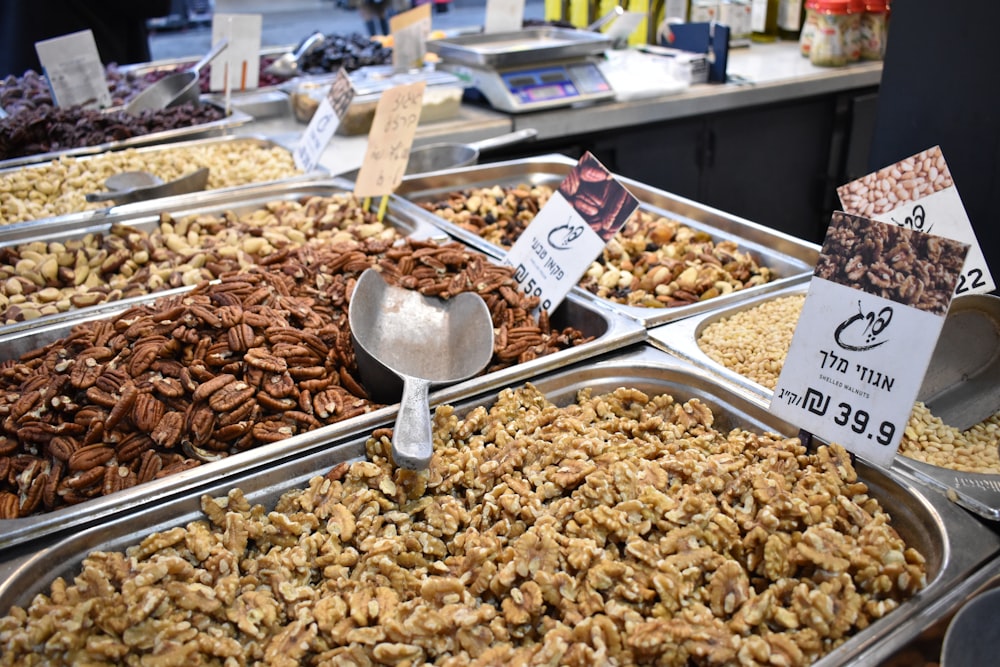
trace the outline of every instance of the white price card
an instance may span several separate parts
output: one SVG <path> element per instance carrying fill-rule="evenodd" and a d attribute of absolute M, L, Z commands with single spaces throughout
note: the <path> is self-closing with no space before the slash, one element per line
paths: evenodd
<path fill-rule="evenodd" d="M 406 71 L 410 69 L 422 67 L 426 53 L 426 43 L 431 31 L 431 3 L 426 3 L 412 9 L 390 17 L 390 31 L 393 38 L 393 68 L 397 71 Z"/>
<path fill-rule="evenodd" d="M 580 160 L 510 249 L 504 261 L 515 269 L 515 280 L 523 292 L 539 299 L 540 309 L 553 312 L 609 241 L 639 205 L 638 201 L 589 151 Z"/>
<path fill-rule="evenodd" d="M 485 33 L 513 32 L 522 30 L 525 5 L 525 0 L 487 0 L 485 13 L 484 28 Z"/>
<path fill-rule="evenodd" d="M 56 105 L 60 107 L 80 105 L 104 108 L 113 105 L 103 65 L 92 33 L 89 29 L 37 42 L 35 48 L 52 93 Z"/>
<path fill-rule="evenodd" d="M 378 102 L 369 135 L 366 153 L 356 180 L 354 192 L 357 197 L 371 197 L 391 194 L 401 182 L 404 175 L 423 104 L 423 96 L 427 82 L 421 81 L 391 88 L 384 92 Z"/>
<path fill-rule="evenodd" d="M 771 413 L 821 438 L 836 443 L 875 464 L 888 466 L 894 458 L 939 336 L 968 250 L 968 244 L 840 212 L 834 214 L 770 406 Z"/>
<path fill-rule="evenodd" d="M 935 146 L 873 173 L 839 187 L 838 194 L 844 211 L 850 213 L 967 243 L 970 248 L 955 294 L 991 292 L 996 286 L 985 258 L 940 147 Z"/>
<path fill-rule="evenodd" d="M 312 172 L 319 163 L 322 155 L 337 129 L 354 96 L 354 90 L 349 76 L 342 67 L 338 72 L 326 95 L 321 100 L 316 111 L 293 152 L 293 158 L 297 168 L 306 172 Z"/>
<path fill-rule="evenodd" d="M 212 44 L 216 44 L 223 39 L 228 39 L 228 46 L 213 62 L 210 67 L 209 87 L 211 91 L 226 91 L 228 78 L 228 91 L 242 91 L 255 89 L 259 86 L 262 14 L 213 14 L 212 27 Z"/>
<path fill-rule="evenodd" d="M 627 41 L 631 36 L 647 18 L 646 12 L 624 12 L 605 30 L 605 35 L 614 43 Z"/>

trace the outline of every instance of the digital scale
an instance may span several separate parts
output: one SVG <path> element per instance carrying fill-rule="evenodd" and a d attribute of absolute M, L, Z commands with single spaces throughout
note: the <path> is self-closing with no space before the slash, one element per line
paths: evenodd
<path fill-rule="evenodd" d="M 480 92 L 493 108 L 512 113 L 519 113 L 588 103 L 613 98 L 615 94 L 612 86 L 598 66 L 603 53 L 612 46 L 610 39 L 600 33 L 556 27 L 536 27 L 514 32 L 464 35 L 452 38 L 427 41 L 427 49 L 438 54 L 441 59 L 440 68 L 449 71 Z"/>

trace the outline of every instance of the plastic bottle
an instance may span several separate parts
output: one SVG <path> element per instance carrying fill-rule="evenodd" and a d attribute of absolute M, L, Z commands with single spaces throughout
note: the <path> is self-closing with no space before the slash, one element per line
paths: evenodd
<path fill-rule="evenodd" d="M 803 0 L 779 0 L 779 5 L 777 21 L 779 38 L 786 40 L 799 40 L 804 18 L 804 9 Z"/>
<path fill-rule="evenodd" d="M 861 58 L 865 60 L 882 60 L 885 52 L 889 6 L 887 0 L 867 0 L 865 10 L 861 23 Z"/>

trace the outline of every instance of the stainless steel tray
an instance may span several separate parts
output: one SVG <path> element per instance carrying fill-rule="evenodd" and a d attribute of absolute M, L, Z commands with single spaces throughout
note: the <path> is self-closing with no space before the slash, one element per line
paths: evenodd
<path fill-rule="evenodd" d="M 705 327 L 769 300 L 793 294 L 806 294 L 809 283 L 801 283 L 778 291 L 762 295 L 741 303 L 654 328 L 649 331 L 650 343 L 707 371 L 721 382 L 753 396 L 765 407 L 769 405 L 773 395 L 771 390 L 711 359 L 697 343 Z M 898 454 L 893 461 L 893 469 L 923 485 L 930 485 L 969 510 L 987 519 L 1000 522 L 1000 475 L 993 474 L 962 472 L 928 464 Z"/>
<path fill-rule="evenodd" d="M 0 521 L 0 551 L 43 537 L 121 513 L 134 513 L 150 503 L 255 466 L 270 465 L 282 457 L 302 454 L 312 449 L 328 447 L 330 442 L 393 420 L 398 408 L 396 404 L 353 418 L 191 469 L 181 473 L 70 507 L 30 517 Z M 451 401 L 512 382 L 518 381 L 643 340 L 647 332 L 638 324 L 611 311 L 571 296 L 551 319 L 554 327 L 572 326 L 595 339 L 578 346 L 437 390 L 430 395 L 432 403 Z M 113 317 L 132 306 L 153 301 L 161 295 L 150 295 L 79 310 L 71 315 L 55 316 L 48 322 L 25 326 L 0 337 L 0 364 L 66 336 L 76 323 Z"/>
<path fill-rule="evenodd" d="M 197 137 L 216 136 L 253 121 L 253 116 L 239 110 L 232 110 L 229 115 L 219 120 L 167 130 L 89 146 L 0 160 L 0 170 L 43 162 L 67 156 L 84 156 L 109 151 L 181 141 Z M 205 102 L 219 107 L 213 102 Z"/>
<path fill-rule="evenodd" d="M 16 229 L 6 230 L 0 225 L 0 248 L 40 241 L 51 243 L 79 239 L 91 233 L 108 233 L 114 225 L 128 226 L 147 233 L 159 228 L 161 212 L 168 212 L 176 219 L 194 215 L 220 215 L 226 212 L 233 212 L 239 216 L 262 208 L 267 203 L 349 192 L 353 184 L 333 179 L 304 179 L 274 182 L 265 185 L 247 186 L 194 193 L 116 207 L 99 216 L 92 216 L 81 222 L 74 216 L 37 221 L 39 225 L 8 225 Z M 392 204 L 397 199 L 392 199 L 387 209 L 386 221 L 403 235 L 416 239 L 442 239 L 446 236 L 440 229 L 424 219 L 397 215 Z M 44 322 L 56 322 L 88 312 L 106 312 L 107 306 L 116 303 L 132 304 L 147 300 L 147 295 L 98 305 L 90 308 L 78 308 L 33 320 L 0 326 L 0 337 L 35 327 Z M 152 298 L 178 291 L 157 292 Z"/>
<path fill-rule="evenodd" d="M 693 228 L 709 233 L 714 240 L 732 240 L 775 271 L 779 277 L 769 283 L 683 306 L 671 308 L 647 308 L 615 303 L 579 287 L 574 288 L 575 292 L 608 306 L 650 327 L 721 307 L 808 280 L 818 258 L 819 246 L 785 234 L 767 227 L 623 177 L 617 177 L 639 201 L 641 209 L 653 214 L 676 219 Z M 456 239 L 495 257 L 502 258 L 506 251 L 475 234 L 424 210 L 417 204 L 436 199 L 452 191 L 497 185 L 512 186 L 522 183 L 557 187 L 577 161 L 562 155 L 546 155 L 537 157 L 491 163 L 406 177 L 396 192 L 422 213 L 431 215 L 434 222 Z"/>
<path fill-rule="evenodd" d="M 0 244 L 13 240 L 24 240 L 49 233 L 50 229 L 70 229 L 94 223 L 100 224 L 100 219 L 120 214 L 182 204 L 205 193 L 240 192 L 261 184 L 252 183 L 244 185 L 173 196 L 121 205 L 107 205 L 66 214 L 0 225 Z M 276 148 L 290 152 L 288 148 L 266 137 L 254 135 L 233 136 L 229 135 L 195 139 L 179 142 L 137 147 L 133 149 L 140 154 L 154 153 L 193 147 L 220 144 L 250 142 L 262 149 Z M 312 180 L 328 176 L 325 172 L 319 171 L 270 182 L 293 182 L 303 180 Z M 44 164 L 31 164 L 7 169 L 0 169 L 0 173 L 24 170 L 27 174 L 32 169 L 40 169 Z M 82 155 L 76 159 L 84 163 L 97 158 L 100 154 Z"/>
<path fill-rule="evenodd" d="M 234 471 L 227 477 L 208 480 L 197 489 L 189 488 L 173 497 L 149 503 L 138 513 L 110 518 L 68 535 L 0 554 L 0 614 L 6 613 L 12 605 L 25 606 L 35 594 L 46 592 L 51 581 L 59 575 L 70 581 L 79 570 L 83 558 L 93 550 L 121 551 L 153 532 L 162 532 L 202 518 L 199 499 L 202 495 L 223 496 L 232 488 L 240 488 L 250 502 L 270 509 L 284 492 L 305 486 L 314 475 L 323 474 L 339 462 L 363 460 L 365 435 L 358 434 L 334 446 L 319 447 L 270 461 L 268 465 Z M 919 549 L 927 557 L 928 587 L 815 663 L 819 667 L 854 664 L 876 664 L 915 636 L 929 619 L 928 610 L 944 615 L 961 601 L 953 592 L 1000 550 L 1000 537 L 938 495 L 926 496 L 897 476 L 857 464 L 859 476 L 868 486 L 871 493 L 892 516 L 895 528 L 909 544 Z M 582 387 L 601 392 L 628 385 L 649 393 L 670 393 L 680 400 L 697 397 L 715 410 L 718 420 L 753 430 L 769 430 L 791 434 L 795 430 L 771 417 L 758 406 L 706 379 L 696 368 L 645 344 L 603 356 L 589 363 L 563 368 L 532 379 L 533 383 L 557 404 L 568 404 Z M 492 402 L 495 392 L 489 392 L 454 403 L 459 414 Z"/>
<path fill-rule="evenodd" d="M 599 54 L 611 47 L 611 40 L 601 33 L 565 28 L 542 26 L 529 28 L 514 32 L 469 34 L 427 41 L 427 50 L 438 54 L 444 61 L 476 66 L 499 68 L 521 65 L 548 63 L 552 61 Z"/>

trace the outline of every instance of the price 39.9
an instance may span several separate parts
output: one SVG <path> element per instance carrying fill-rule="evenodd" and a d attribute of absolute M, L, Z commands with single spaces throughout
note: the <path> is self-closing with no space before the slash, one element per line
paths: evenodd
<path fill-rule="evenodd" d="M 867 432 L 867 439 L 873 439 L 880 445 L 887 446 L 892 443 L 895 432 L 895 425 L 887 420 L 880 423 L 877 432 L 868 432 L 871 417 L 867 411 L 860 409 L 855 409 L 847 403 L 841 402 L 836 407 L 833 421 L 840 426 L 848 426 L 856 433 L 863 435 Z"/>

